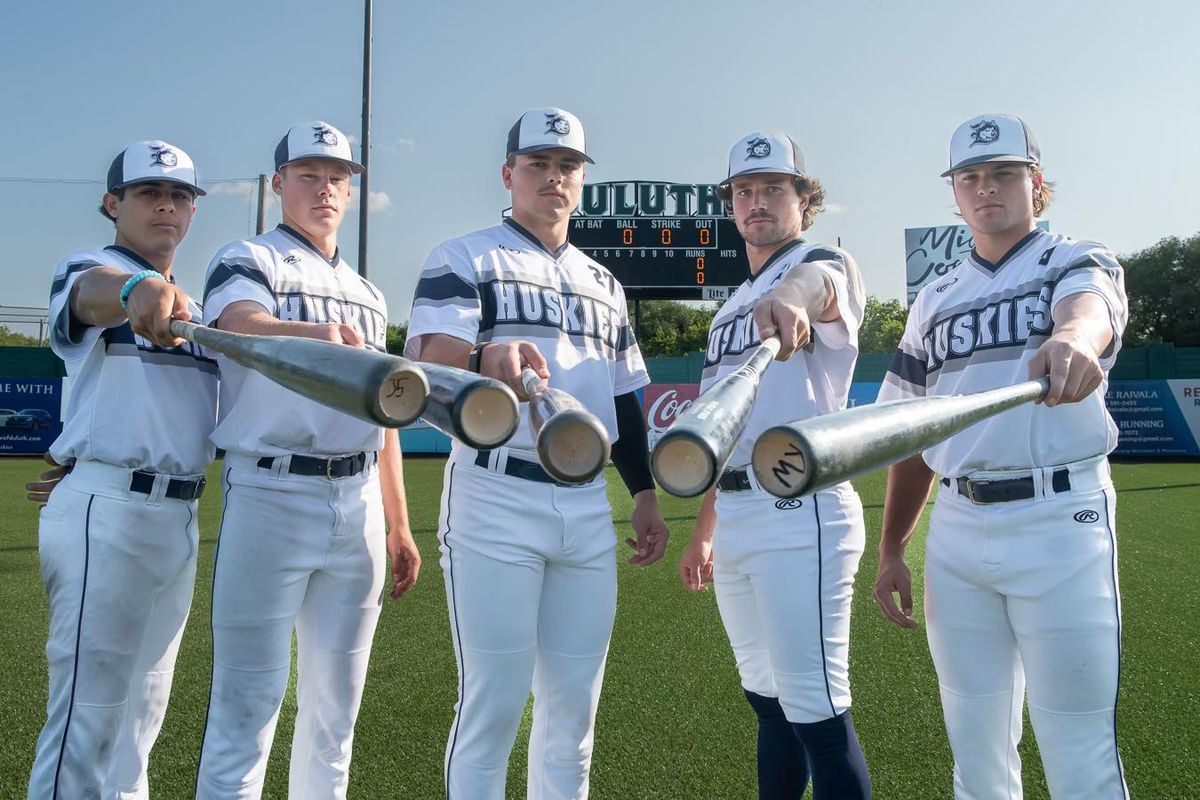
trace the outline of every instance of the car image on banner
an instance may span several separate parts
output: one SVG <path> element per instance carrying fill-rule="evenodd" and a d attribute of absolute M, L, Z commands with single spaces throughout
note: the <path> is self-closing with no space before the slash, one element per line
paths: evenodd
<path fill-rule="evenodd" d="M 35 455 L 45 453 L 62 430 L 61 410 L 63 379 L 39 377 L 0 377 L 0 454 L 26 454 Z"/>

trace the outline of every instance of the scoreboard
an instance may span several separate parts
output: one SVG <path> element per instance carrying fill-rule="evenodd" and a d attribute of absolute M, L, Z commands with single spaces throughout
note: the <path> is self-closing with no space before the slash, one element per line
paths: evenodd
<path fill-rule="evenodd" d="M 685 184 L 644 181 L 624 181 L 585 185 L 579 209 L 571 219 L 567 237 L 573 245 L 609 269 L 624 287 L 629 299 L 718 299 L 744 282 L 750 274 L 744 244 L 733 220 L 728 218 L 712 184 Z"/>

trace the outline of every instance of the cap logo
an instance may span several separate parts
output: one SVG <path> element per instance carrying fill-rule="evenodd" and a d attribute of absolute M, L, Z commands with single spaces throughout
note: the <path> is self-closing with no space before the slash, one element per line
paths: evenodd
<path fill-rule="evenodd" d="M 151 166 L 156 166 L 175 167 L 178 163 L 178 158 L 175 152 L 168 147 L 164 146 L 151 146 Z"/>
<path fill-rule="evenodd" d="M 327 146 L 336 146 L 338 143 L 338 137 L 334 130 L 327 126 L 313 126 L 314 144 L 319 144 Z"/>
<path fill-rule="evenodd" d="M 771 146 L 769 141 L 765 138 L 760 137 L 749 140 L 747 144 L 747 158 L 760 159 L 768 157 L 771 152 Z"/>
<path fill-rule="evenodd" d="M 560 136 L 565 136 L 569 134 L 571 129 L 569 121 L 561 115 L 556 113 L 546 113 L 546 133 L 554 133 Z"/>
<path fill-rule="evenodd" d="M 1000 130 L 994 121 L 990 120 L 983 120 L 978 123 L 971 126 L 971 140 L 968 146 L 972 147 L 978 144 L 985 145 L 991 144 L 997 141 L 1000 137 Z"/>

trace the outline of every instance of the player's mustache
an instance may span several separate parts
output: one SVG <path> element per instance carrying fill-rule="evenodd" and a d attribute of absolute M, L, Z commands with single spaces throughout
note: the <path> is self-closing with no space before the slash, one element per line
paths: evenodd
<path fill-rule="evenodd" d="M 757 213 L 753 213 L 748 216 L 745 221 L 748 223 L 757 220 L 775 221 L 774 217 L 764 212 L 759 212 Z"/>

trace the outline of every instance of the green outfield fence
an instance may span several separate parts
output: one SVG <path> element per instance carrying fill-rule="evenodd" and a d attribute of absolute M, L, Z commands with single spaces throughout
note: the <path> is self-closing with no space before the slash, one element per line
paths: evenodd
<path fill-rule="evenodd" d="M 1170 343 L 1161 343 L 1146 347 L 1122 350 L 1110 375 L 1112 380 L 1128 380 L 1200 378 L 1200 347 L 1176 347 Z M 0 347 L 0 377 L 62 377 L 66 375 L 65 366 L 48 347 Z M 704 359 L 703 353 L 695 352 L 686 356 L 646 359 L 652 381 L 656 383 L 699 383 Z M 881 382 L 891 358 L 891 354 L 861 354 L 853 377 L 856 382 Z"/>

